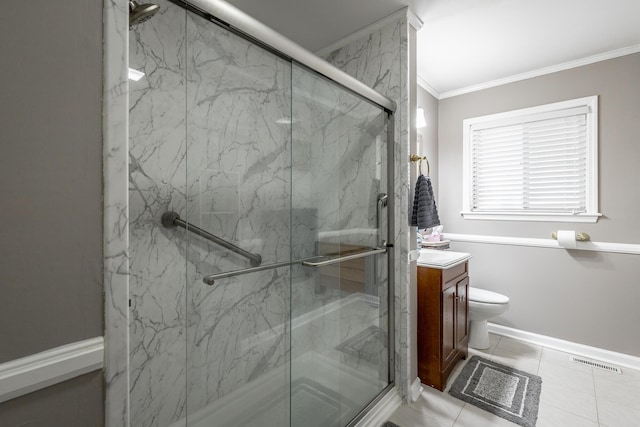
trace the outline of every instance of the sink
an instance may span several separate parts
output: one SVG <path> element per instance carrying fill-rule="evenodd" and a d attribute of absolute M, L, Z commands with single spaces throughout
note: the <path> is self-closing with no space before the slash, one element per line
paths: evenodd
<path fill-rule="evenodd" d="M 420 266 L 423 266 L 441 269 L 449 268 L 461 263 L 471 258 L 471 254 L 467 253 L 442 250 L 420 249 L 419 252 L 419 257 L 416 263 Z"/>

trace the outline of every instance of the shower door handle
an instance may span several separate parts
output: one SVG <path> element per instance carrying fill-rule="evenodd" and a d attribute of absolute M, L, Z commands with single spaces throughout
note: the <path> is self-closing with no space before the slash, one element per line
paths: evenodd
<path fill-rule="evenodd" d="M 367 257 L 376 254 L 383 253 L 387 253 L 387 248 L 375 248 L 370 250 L 349 255 L 341 256 L 324 261 L 314 262 L 309 261 L 300 263 L 304 266 L 313 267 L 321 267 L 334 264 L 339 263 L 346 261 L 351 260 Z"/>
<path fill-rule="evenodd" d="M 388 203 L 388 197 L 386 193 L 381 193 L 377 196 L 376 207 L 376 218 L 378 234 L 379 237 L 378 246 L 382 248 L 387 246 L 387 242 L 383 239 L 382 224 L 382 208 L 386 207 Z"/>

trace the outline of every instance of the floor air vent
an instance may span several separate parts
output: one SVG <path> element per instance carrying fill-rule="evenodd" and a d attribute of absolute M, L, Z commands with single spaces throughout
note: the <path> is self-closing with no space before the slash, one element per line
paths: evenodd
<path fill-rule="evenodd" d="M 570 358 L 573 362 L 582 364 L 586 365 L 603 370 L 611 372 L 618 374 L 623 374 L 620 368 L 607 364 L 603 362 L 587 359 L 575 356 L 571 356 Z"/>

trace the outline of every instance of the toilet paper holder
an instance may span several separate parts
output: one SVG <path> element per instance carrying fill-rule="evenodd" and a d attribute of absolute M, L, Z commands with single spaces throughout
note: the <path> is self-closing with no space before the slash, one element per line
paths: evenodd
<path fill-rule="evenodd" d="M 576 241 L 587 242 L 585 241 L 590 241 L 590 237 L 587 233 L 581 232 L 576 232 Z M 551 237 L 555 240 L 557 240 L 557 231 L 553 231 L 555 232 L 552 232 Z"/>

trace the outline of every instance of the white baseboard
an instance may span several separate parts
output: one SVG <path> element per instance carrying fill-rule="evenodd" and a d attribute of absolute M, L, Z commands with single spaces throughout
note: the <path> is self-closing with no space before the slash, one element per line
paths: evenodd
<path fill-rule="evenodd" d="M 490 333 L 507 337 L 553 349 L 588 358 L 607 362 L 616 365 L 636 370 L 640 370 L 640 357 L 615 352 L 586 345 L 546 336 L 524 331 L 492 323 L 488 323 L 488 329 Z"/>
<path fill-rule="evenodd" d="M 102 336 L 77 342 L 76 342 L 0 364 L 0 403 L 50 386 L 102 368 L 104 356 L 104 341 Z"/>
<path fill-rule="evenodd" d="M 411 401 L 414 402 L 419 398 L 421 394 L 424 389 L 421 383 L 420 377 L 416 377 L 410 388 L 410 396 L 409 396 Z"/>
<path fill-rule="evenodd" d="M 379 427 L 394 413 L 397 408 L 401 406 L 402 402 L 396 387 L 392 387 L 381 399 L 376 406 L 363 417 L 354 427 Z"/>

